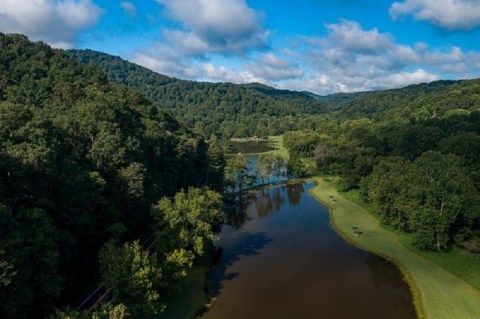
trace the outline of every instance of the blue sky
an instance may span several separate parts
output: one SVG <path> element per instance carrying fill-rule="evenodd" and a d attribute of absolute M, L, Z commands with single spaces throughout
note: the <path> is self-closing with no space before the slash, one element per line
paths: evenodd
<path fill-rule="evenodd" d="M 88 48 L 114 54 L 163 74 L 179 78 L 207 81 L 224 81 L 237 83 L 260 82 L 279 88 L 310 91 L 320 94 L 400 87 L 416 83 L 445 79 L 480 78 L 480 0 L 356 0 L 143 0 L 0 0 L 0 31 L 6 33 L 14 32 L 27 34 L 32 40 L 41 40 L 61 48 Z"/>

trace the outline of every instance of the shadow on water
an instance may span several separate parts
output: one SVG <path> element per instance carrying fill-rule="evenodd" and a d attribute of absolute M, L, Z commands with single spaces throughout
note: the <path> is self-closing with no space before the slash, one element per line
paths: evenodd
<path fill-rule="evenodd" d="M 331 227 L 327 209 L 307 193 L 313 183 L 280 185 L 250 192 L 232 201 L 225 213 L 226 222 L 222 230 L 219 244 L 223 249 L 209 274 L 210 288 L 209 293 L 216 301 L 201 315 L 203 319 L 227 318 L 232 319 L 254 318 L 271 319 L 285 318 L 374 319 L 414 319 L 416 315 L 408 285 L 404 281 L 397 267 L 383 258 L 358 249 L 344 241 Z"/>
<path fill-rule="evenodd" d="M 219 247 L 219 257 L 216 261 L 209 275 L 209 280 L 212 284 L 209 288 L 209 295 L 216 296 L 220 293 L 224 281 L 229 281 L 239 276 L 239 272 L 227 272 L 227 269 L 236 262 L 243 258 L 258 255 L 262 249 L 270 242 L 273 241 L 265 233 L 259 232 L 247 232 L 237 239 L 234 245 L 230 247 L 226 251 Z"/>

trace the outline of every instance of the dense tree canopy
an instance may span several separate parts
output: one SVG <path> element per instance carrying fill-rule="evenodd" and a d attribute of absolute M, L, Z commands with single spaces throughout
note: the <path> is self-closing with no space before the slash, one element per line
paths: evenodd
<path fill-rule="evenodd" d="M 480 237 L 480 218 L 478 205 L 480 198 L 480 99 L 480 80 L 455 82 L 445 81 L 408 87 L 403 89 L 353 95 L 332 117 L 336 119 L 314 131 L 291 132 L 285 135 L 285 144 L 292 156 L 314 156 L 318 169 L 325 174 L 339 175 L 337 185 L 341 191 L 360 187 L 365 199 L 371 201 L 377 208 L 383 223 L 412 234 L 412 244 L 423 249 L 443 250 L 453 245 Z"/>
<path fill-rule="evenodd" d="M 113 56 L 99 52 L 88 50 L 72 50 L 67 53 L 73 58 L 82 63 L 101 67 L 112 81 L 124 84 L 144 94 L 164 107 L 172 111 L 175 116 L 182 122 L 207 136 L 214 134 L 219 134 L 225 137 L 239 137 L 277 135 L 292 130 L 304 128 L 315 129 L 321 120 L 318 114 L 323 114 L 329 109 L 326 103 L 317 99 L 309 94 L 284 90 L 277 90 L 260 84 L 238 85 L 226 83 L 211 83 L 187 81 L 170 78 Z"/>
<path fill-rule="evenodd" d="M 81 297 L 76 295 L 83 282 L 93 282 L 97 263 L 97 253 L 104 242 L 112 238 L 121 241 L 145 237 L 146 226 L 153 220 L 149 213 L 150 206 L 164 196 L 173 196 L 179 189 L 204 185 L 209 169 L 208 146 L 202 138 L 177 122 L 173 117 L 139 94 L 123 86 L 111 84 L 103 72 L 92 67 L 80 65 L 66 56 L 63 51 L 53 49 L 43 43 L 31 43 L 25 36 L 0 34 L 0 252 L 1 278 L 0 293 L 0 316 L 11 318 L 38 316 L 51 312 L 54 306 Z M 222 162 L 216 161 L 216 169 L 221 171 Z"/>

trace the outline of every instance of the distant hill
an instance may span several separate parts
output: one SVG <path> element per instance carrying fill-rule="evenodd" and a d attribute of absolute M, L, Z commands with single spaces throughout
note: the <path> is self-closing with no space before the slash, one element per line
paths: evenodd
<path fill-rule="evenodd" d="M 239 85 L 228 83 L 211 83 L 180 80 L 156 73 L 148 69 L 108 54 L 89 50 L 71 50 L 66 53 L 81 63 L 100 67 L 106 72 L 110 80 L 114 82 L 124 84 L 144 94 L 165 108 L 170 109 L 179 120 L 203 133 L 207 136 L 213 133 L 218 133 L 226 137 L 264 136 L 284 133 L 289 130 L 295 130 L 307 127 L 314 129 L 320 115 L 329 112 L 330 108 L 328 104 L 305 93 L 285 90 L 277 90 L 271 87 L 257 83 Z"/>
<path fill-rule="evenodd" d="M 214 133 L 227 137 L 262 136 L 283 133 L 292 130 L 315 129 L 332 118 L 341 120 L 360 118 L 382 119 L 397 116 L 405 118 L 433 117 L 455 109 L 475 109 L 479 107 L 478 97 L 480 90 L 480 80 L 449 81 L 445 80 L 408 86 L 404 88 L 376 91 L 349 93 L 339 93 L 323 96 L 308 92 L 281 90 L 259 83 L 240 84 L 199 82 L 180 80 L 156 73 L 148 69 L 114 56 L 90 50 L 71 50 L 66 53 L 81 63 L 97 66 L 104 70 L 111 81 L 124 84 L 144 94 L 169 110 L 182 122 L 207 136 Z"/>

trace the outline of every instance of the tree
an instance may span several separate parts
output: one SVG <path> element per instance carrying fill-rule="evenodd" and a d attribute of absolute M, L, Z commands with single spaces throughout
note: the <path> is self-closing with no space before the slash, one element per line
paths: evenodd
<path fill-rule="evenodd" d="M 408 230 L 408 214 L 399 207 L 398 202 L 399 196 L 405 187 L 405 182 L 403 176 L 409 165 L 407 161 L 400 157 L 388 157 L 380 162 L 375 168 L 373 172 L 363 183 L 367 185 L 367 189 L 368 198 L 379 210 L 382 222 L 401 230 Z"/>
<path fill-rule="evenodd" d="M 162 269 L 157 264 L 157 260 L 154 254 L 150 255 L 148 251 L 143 251 L 137 240 L 131 243 L 126 243 L 118 248 L 113 241 L 109 241 L 101 250 L 99 254 L 100 268 L 101 277 L 105 286 L 111 287 L 119 302 L 123 303 L 128 309 L 133 318 L 141 318 L 152 317 L 159 314 L 164 310 L 165 304 L 161 294 Z"/>
<path fill-rule="evenodd" d="M 209 141 L 208 150 L 209 167 L 208 172 L 206 185 L 218 192 L 222 192 L 224 188 L 224 180 L 226 161 L 224 155 L 223 150 L 216 136 L 212 135 Z"/>
<path fill-rule="evenodd" d="M 184 249 L 188 251 L 192 251 L 196 256 L 203 256 L 206 247 L 216 241 L 217 235 L 214 230 L 222 221 L 221 209 L 222 205 L 222 199 L 220 194 L 208 189 L 189 188 L 187 192 L 183 191 L 177 193 L 173 199 L 165 198 L 161 199 L 152 209 L 152 215 L 156 222 L 156 229 L 157 241 L 163 246 L 161 251 L 170 252 L 176 249 Z"/>
<path fill-rule="evenodd" d="M 163 284 L 169 291 L 182 290 L 183 280 L 196 258 L 203 256 L 214 244 L 217 239 L 217 231 L 222 221 L 221 209 L 222 201 L 220 194 L 208 189 L 189 188 L 187 192 L 182 191 L 177 193 L 173 199 L 164 198 L 152 207 L 151 213 L 155 223 L 155 247 L 161 253 L 159 257 L 161 262 L 165 280 Z"/>
<path fill-rule="evenodd" d="M 288 177 L 293 178 L 291 177 L 296 177 L 300 178 L 305 176 L 306 174 L 306 168 L 304 163 L 302 162 L 300 158 L 296 157 L 290 157 L 290 158 L 287 163 L 287 173 Z"/>
<path fill-rule="evenodd" d="M 243 190 L 248 178 L 247 159 L 246 157 L 239 154 L 231 157 L 227 160 L 225 170 L 225 178 L 227 187 L 234 190 Z"/>
<path fill-rule="evenodd" d="M 421 155 L 410 167 L 401 197 L 401 207 L 410 213 L 409 222 L 414 235 L 412 245 L 424 249 L 434 249 L 438 251 L 445 249 L 451 243 L 453 236 L 453 226 L 463 215 L 471 220 L 478 219 L 479 197 L 471 181 L 463 172 L 459 165 L 459 158 L 453 155 L 430 151 Z"/>
<path fill-rule="evenodd" d="M 0 249 L 0 286 L 7 286 L 11 283 L 13 275 L 14 277 L 16 273 L 16 272 L 13 265 L 8 262 L 8 261 L 4 260 L 2 256 L 4 255 L 5 251 Z"/>

